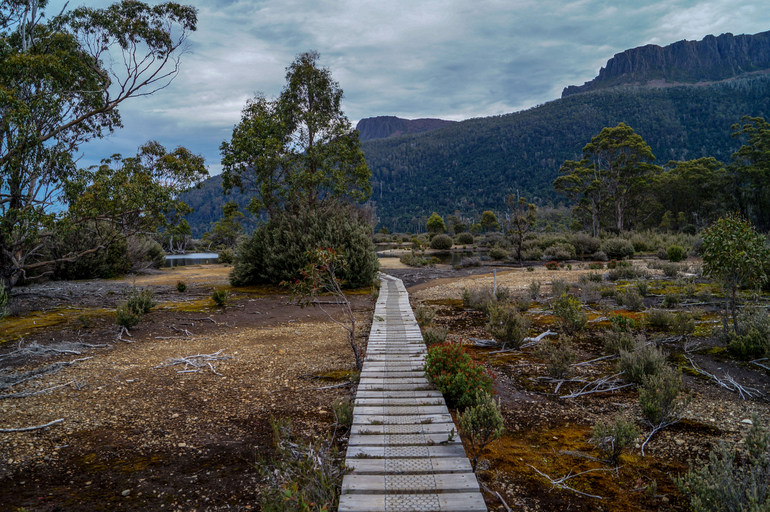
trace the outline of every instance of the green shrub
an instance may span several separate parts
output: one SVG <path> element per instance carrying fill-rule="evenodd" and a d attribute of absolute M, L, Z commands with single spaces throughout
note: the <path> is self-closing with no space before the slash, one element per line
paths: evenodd
<path fill-rule="evenodd" d="M 661 331 L 666 331 L 670 330 L 674 323 L 675 319 L 675 315 L 665 310 L 657 309 L 652 309 L 647 312 L 646 319 L 647 324 L 650 328 Z"/>
<path fill-rule="evenodd" d="M 532 280 L 528 286 L 528 290 L 529 296 L 532 300 L 537 300 L 540 294 L 541 286 L 540 281 Z"/>
<path fill-rule="evenodd" d="M 178 281 L 176 285 L 178 292 L 182 293 L 186 291 L 187 289 L 187 284 L 182 281 Z"/>
<path fill-rule="evenodd" d="M 426 327 L 432 323 L 436 315 L 436 310 L 432 308 L 424 306 L 419 306 L 414 309 L 415 319 L 420 327 Z"/>
<path fill-rule="evenodd" d="M 583 309 L 580 300 L 564 292 L 559 298 L 554 301 L 553 306 L 554 314 L 557 318 L 561 329 L 568 333 L 575 333 L 583 330 L 587 324 L 588 316 Z"/>
<path fill-rule="evenodd" d="M 531 307 L 532 301 L 527 295 L 518 295 L 512 298 L 513 303 L 517 310 L 523 313 L 527 311 Z"/>
<path fill-rule="evenodd" d="M 603 278 L 602 274 L 594 272 L 590 272 L 582 275 L 578 278 L 580 283 L 586 283 L 590 282 L 599 283 L 603 282 Z"/>
<path fill-rule="evenodd" d="M 611 281 L 616 281 L 621 279 L 628 280 L 642 278 L 646 278 L 650 275 L 645 270 L 629 266 L 623 266 L 620 264 L 625 262 L 618 262 L 618 264 L 607 273 L 607 279 Z"/>
<path fill-rule="evenodd" d="M 680 262 L 686 256 L 686 252 L 684 248 L 678 245 L 670 245 L 666 250 L 667 257 L 669 261 L 674 262 Z"/>
<path fill-rule="evenodd" d="M 680 304 L 681 299 L 679 295 L 675 293 L 669 293 L 664 295 L 664 307 L 669 308 L 673 308 Z"/>
<path fill-rule="evenodd" d="M 627 240 L 620 238 L 612 238 L 605 240 L 602 244 L 601 249 L 610 259 L 620 259 L 629 258 L 634 255 L 634 247 L 632 243 Z"/>
<path fill-rule="evenodd" d="M 680 265 L 673 263 L 663 263 L 659 265 L 660 269 L 666 277 L 673 278 L 677 277 L 680 270 Z"/>
<path fill-rule="evenodd" d="M 132 288 L 126 301 L 127 307 L 137 314 L 142 315 L 148 313 L 155 304 L 152 291 L 148 289 L 140 290 Z"/>
<path fill-rule="evenodd" d="M 665 356 L 658 348 L 650 344 L 640 344 L 635 347 L 633 351 L 621 350 L 618 368 L 623 373 L 626 380 L 639 384 L 643 383 L 645 377 L 660 373 L 666 366 Z"/>
<path fill-rule="evenodd" d="M 290 427 L 273 420 L 275 447 L 275 457 L 270 462 L 262 461 L 256 467 L 267 484 L 260 494 L 260 509 L 266 512 L 282 512 L 293 511 L 304 512 L 334 510 L 338 507 L 340 491 L 343 477 L 347 472 L 344 454 L 340 453 L 331 440 L 314 440 L 308 443 L 292 438 L 290 434 Z"/>
<path fill-rule="evenodd" d="M 453 242 L 450 236 L 443 234 L 437 234 L 431 239 L 430 246 L 432 249 L 441 250 L 448 250 L 452 248 Z"/>
<path fill-rule="evenodd" d="M 492 294 L 491 288 L 487 287 L 477 287 L 475 288 L 464 288 L 462 295 L 463 303 L 466 308 L 474 309 L 479 311 L 488 312 L 491 303 L 496 301 Z"/>
<path fill-rule="evenodd" d="M 456 239 L 458 244 L 467 245 L 473 244 L 474 242 L 474 238 L 472 234 L 467 232 L 463 232 L 463 233 L 458 234 Z"/>
<path fill-rule="evenodd" d="M 577 355 L 572 348 L 569 337 L 560 337 L 558 341 L 548 341 L 540 344 L 536 352 L 537 356 L 545 361 L 548 374 L 555 379 L 562 379 L 568 376 L 570 370 L 570 366 L 576 361 Z"/>
<path fill-rule="evenodd" d="M 543 251 L 543 256 L 549 259 L 557 261 L 562 261 L 576 258 L 576 250 L 570 243 L 557 243 L 548 247 Z"/>
<path fill-rule="evenodd" d="M 501 248 L 495 247 L 490 250 L 489 253 L 490 258 L 494 260 L 504 260 L 508 259 L 509 255 L 507 251 Z"/>
<path fill-rule="evenodd" d="M 644 308 L 644 299 L 636 288 L 629 287 L 617 293 L 616 298 L 619 304 L 631 311 L 638 311 Z"/>
<path fill-rule="evenodd" d="M 652 428 L 667 426 L 674 423 L 680 419 L 683 411 L 687 404 L 687 400 L 679 398 L 682 388 L 681 375 L 669 366 L 664 364 L 657 372 L 644 375 L 642 379 L 642 385 L 639 391 L 639 400 L 644 420 Z"/>
<path fill-rule="evenodd" d="M 569 242 L 572 245 L 578 257 L 583 258 L 587 257 L 597 252 L 601 246 L 601 242 L 600 240 L 585 233 L 576 233 L 567 238 Z"/>
<path fill-rule="evenodd" d="M 522 249 L 522 259 L 526 261 L 538 261 L 542 260 L 543 256 L 543 252 L 538 246 L 534 246 L 526 249 Z"/>
<path fill-rule="evenodd" d="M 707 462 L 701 461 L 695 464 L 691 464 L 688 473 L 675 479 L 677 485 L 683 494 L 689 498 L 693 512 L 757 512 L 770 510 L 770 433 L 762 424 L 758 416 L 753 416 L 752 425 L 744 442 L 745 450 L 738 451 L 737 446 L 722 441 L 711 451 Z"/>
<path fill-rule="evenodd" d="M 604 268 L 604 264 L 599 262 L 591 262 L 593 263 L 589 263 L 588 268 L 594 270 L 603 270 Z"/>
<path fill-rule="evenodd" d="M 479 257 L 463 257 L 460 262 L 459 267 L 463 268 L 470 267 L 478 267 L 482 265 L 481 261 Z"/>
<path fill-rule="evenodd" d="M 135 326 L 141 321 L 142 314 L 137 312 L 128 305 L 127 302 L 121 302 L 116 309 L 116 322 L 118 325 L 127 329 Z"/>
<path fill-rule="evenodd" d="M 504 429 L 504 423 L 500 408 L 499 401 L 495 401 L 488 392 L 476 391 L 475 404 L 459 415 L 458 422 L 459 428 L 469 441 L 467 445 L 472 455 L 471 460 L 473 470 L 475 471 L 480 454 L 489 443 L 501 437 Z"/>
<path fill-rule="evenodd" d="M 105 240 L 98 239 L 90 228 L 92 226 L 81 226 L 64 233 L 58 233 L 50 250 L 52 259 L 64 257 L 69 254 L 79 252 L 94 247 L 95 242 L 106 242 L 107 238 L 114 237 L 114 241 L 105 248 L 78 258 L 74 261 L 64 261 L 55 265 L 53 269 L 53 279 L 77 279 L 110 278 L 116 277 L 126 274 L 132 268 L 128 253 L 128 243 L 127 239 L 110 228 L 99 226 L 106 230 Z"/>
<path fill-rule="evenodd" d="M 212 299 L 217 306 L 222 307 L 226 305 L 229 299 L 229 291 L 222 289 L 220 290 L 215 290 L 212 294 Z"/>
<path fill-rule="evenodd" d="M 449 331 L 445 328 L 427 327 L 422 332 L 424 343 L 425 341 L 426 346 L 431 346 L 441 344 L 445 342 Z"/>
<path fill-rule="evenodd" d="M 672 326 L 672 330 L 676 335 L 683 336 L 689 335 L 695 331 L 695 322 L 694 315 L 687 312 L 679 311 L 674 316 Z"/>
<path fill-rule="evenodd" d="M 562 279 L 553 279 L 551 286 L 551 292 L 552 296 L 556 297 L 560 297 L 564 294 L 569 292 L 570 288 L 569 284 L 566 280 Z"/>
<path fill-rule="evenodd" d="M 470 356 L 464 351 L 461 345 L 455 344 L 444 344 L 429 347 L 425 361 L 425 371 L 427 379 L 444 395 L 447 405 L 461 410 L 474 405 L 476 401 L 477 392 L 491 393 L 493 379 L 492 375 L 481 366 L 474 362 Z"/>
<path fill-rule="evenodd" d="M 640 432 L 635 423 L 621 415 L 617 415 L 612 422 L 599 421 L 593 428 L 591 434 L 591 443 L 595 445 L 605 456 L 611 464 L 617 465 L 620 456 L 624 450 L 633 444 Z"/>
<path fill-rule="evenodd" d="M 638 342 L 630 332 L 611 330 L 613 331 L 605 331 L 601 336 L 604 352 L 611 355 L 619 354 L 622 352 L 632 352 L 637 345 Z"/>
<path fill-rule="evenodd" d="M 546 263 L 545 266 L 548 270 L 558 270 L 560 267 L 559 263 L 556 261 L 550 261 Z"/>
<path fill-rule="evenodd" d="M 598 283 L 591 282 L 582 286 L 580 292 L 580 296 L 581 300 L 585 303 L 593 303 L 598 302 L 601 297 L 602 286 Z"/>
<path fill-rule="evenodd" d="M 610 314 L 609 318 L 611 325 L 613 331 L 618 332 L 630 332 L 635 329 L 639 328 L 639 323 L 632 318 L 624 315 L 614 313 Z"/>
<path fill-rule="evenodd" d="M 518 348 L 521 344 L 523 339 L 526 335 L 529 325 L 528 320 L 518 312 L 516 308 L 509 304 L 495 304 L 490 306 L 489 311 L 489 320 L 487 324 L 487 329 L 493 338 L 504 347 L 510 345 L 514 348 Z"/>
<path fill-rule="evenodd" d="M 337 398 L 332 404 L 332 408 L 337 424 L 345 428 L 349 429 L 353 421 L 354 403 L 351 399 L 346 397 L 347 398 Z"/>
<path fill-rule="evenodd" d="M 649 282 L 645 279 L 636 282 L 636 287 L 638 291 L 642 297 L 646 297 L 649 293 Z"/>
<path fill-rule="evenodd" d="M 233 249 L 227 248 L 222 248 L 218 253 L 217 262 L 221 264 L 232 264 L 235 259 L 235 253 Z"/>
<path fill-rule="evenodd" d="M 310 261 L 309 251 L 322 247 L 332 247 L 338 249 L 346 263 L 344 269 L 337 277 L 346 287 L 355 288 L 369 285 L 375 281 L 379 267 L 372 239 L 372 228 L 350 208 L 338 206 L 333 208 L 273 216 L 239 244 L 230 278 L 233 285 L 292 282 Z"/>
<path fill-rule="evenodd" d="M 770 357 L 770 318 L 766 309 L 762 307 L 756 307 L 752 308 L 747 308 L 739 315 L 739 328 L 737 333 L 731 334 L 729 343 L 727 349 L 736 357 L 742 359 L 750 359 L 766 357 Z"/>
<path fill-rule="evenodd" d="M 439 262 L 438 258 L 434 257 L 421 256 L 416 254 L 414 252 L 407 254 L 400 256 L 400 262 L 408 266 L 417 267 L 433 267 Z"/>

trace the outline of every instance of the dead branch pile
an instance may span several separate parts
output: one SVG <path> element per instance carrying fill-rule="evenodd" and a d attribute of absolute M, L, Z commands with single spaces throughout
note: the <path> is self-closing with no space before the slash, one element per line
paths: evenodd
<path fill-rule="evenodd" d="M 92 359 L 92 357 L 86 357 L 68 361 L 58 362 L 28 371 L 17 373 L 10 373 L 6 374 L 0 373 L 0 390 L 5 390 L 24 382 L 44 376 L 56 373 L 63 368 L 85 360 Z"/>
<path fill-rule="evenodd" d="M 214 368 L 212 361 L 218 361 L 232 359 L 232 357 L 222 354 L 224 349 L 211 354 L 200 354 L 170 359 L 162 364 L 152 367 L 155 369 L 180 365 L 184 365 L 183 370 L 177 370 L 177 373 L 195 373 L 207 368 L 214 374 L 221 376 Z"/>

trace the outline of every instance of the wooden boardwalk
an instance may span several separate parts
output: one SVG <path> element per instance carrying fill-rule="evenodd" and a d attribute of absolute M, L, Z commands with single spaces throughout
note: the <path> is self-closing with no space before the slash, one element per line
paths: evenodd
<path fill-rule="evenodd" d="M 487 510 L 476 479 L 442 395 L 431 387 L 422 370 L 426 348 L 409 304 L 407 292 L 401 280 L 383 274 L 362 373 L 356 397 L 353 422 L 345 463 L 354 470 L 344 477 L 339 512 L 441 511 L 474 512 Z"/>

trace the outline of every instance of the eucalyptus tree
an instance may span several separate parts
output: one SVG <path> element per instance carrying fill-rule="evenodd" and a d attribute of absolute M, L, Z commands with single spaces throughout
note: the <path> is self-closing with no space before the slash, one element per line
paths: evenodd
<path fill-rule="evenodd" d="M 557 189 L 578 200 L 579 204 L 588 210 L 591 215 L 594 235 L 598 232 L 597 225 L 601 220 L 599 213 L 610 213 L 614 230 L 623 232 L 629 225 L 634 213 L 640 212 L 645 200 L 641 193 L 647 193 L 649 182 L 659 174 L 662 169 L 652 163 L 655 158 L 649 145 L 631 127 L 621 122 L 615 127 L 606 127 L 583 148 L 583 157 L 579 162 L 567 161 L 560 170 L 561 176 L 553 183 Z"/>
<path fill-rule="evenodd" d="M 129 98 L 152 94 L 167 86 L 177 73 L 188 34 L 196 29 L 197 14 L 194 8 L 170 2 L 153 6 L 138 1 L 126 0 L 101 9 L 83 7 L 49 16 L 46 0 L 5 0 L 0 3 L 0 193 L 0 281 L 7 287 L 13 287 L 45 250 L 57 225 L 65 216 L 72 195 L 65 193 L 71 182 L 106 181 L 103 173 L 91 180 L 78 170 L 73 155 L 84 142 L 104 136 L 122 126 L 117 107 Z M 67 222 L 84 222 L 106 217 L 102 213 L 88 216 L 82 211 Z M 77 258 L 79 254 L 69 254 L 66 258 Z"/>
<path fill-rule="evenodd" d="M 733 160 L 729 168 L 735 196 L 742 214 L 746 217 L 753 220 L 761 230 L 766 231 L 770 228 L 770 124 L 764 118 L 745 116 L 741 123 L 731 126 L 734 131 L 733 136 L 743 139 L 745 143 L 732 155 Z"/>
<path fill-rule="evenodd" d="M 311 210 L 339 199 L 365 200 L 371 193 L 370 172 L 361 150 L 358 135 L 341 109 L 342 90 L 329 69 L 319 66 L 319 53 L 311 51 L 299 55 L 286 70 L 286 85 L 276 100 L 270 100 L 260 95 L 249 101 L 243 110 L 240 123 L 234 128 L 231 140 L 222 143 L 223 187 L 226 191 L 236 187 L 254 194 L 249 208 L 255 213 L 266 211 L 271 217 L 283 211 Z"/>

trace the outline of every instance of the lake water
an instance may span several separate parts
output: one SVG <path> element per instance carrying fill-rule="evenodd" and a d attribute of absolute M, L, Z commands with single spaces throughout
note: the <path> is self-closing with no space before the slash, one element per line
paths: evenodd
<path fill-rule="evenodd" d="M 189 265 L 208 264 L 217 263 L 218 257 L 218 253 L 188 253 L 190 254 L 174 255 L 166 255 L 164 267 L 172 267 Z"/>

